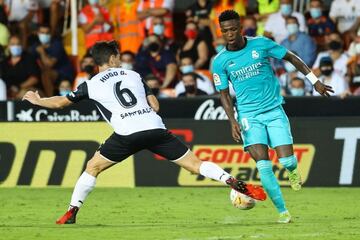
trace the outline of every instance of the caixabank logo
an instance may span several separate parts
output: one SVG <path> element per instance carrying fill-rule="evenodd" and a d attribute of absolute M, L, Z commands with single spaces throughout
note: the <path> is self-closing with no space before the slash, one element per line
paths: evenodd
<path fill-rule="evenodd" d="M 196 145 L 193 147 L 193 151 L 202 161 L 211 161 L 219 165 L 232 175 L 241 180 L 256 184 L 260 184 L 260 180 L 255 161 L 250 156 L 247 152 L 245 152 L 241 145 Z M 314 158 L 315 150 L 314 146 L 311 144 L 294 144 L 294 153 L 298 160 L 299 170 L 302 176 L 303 183 L 305 183 L 308 178 L 312 163 Z M 178 182 L 180 186 L 220 186 L 223 184 L 200 175 L 192 174 L 182 168 L 179 173 Z M 278 161 L 274 150 L 270 148 L 269 153 L 270 159 L 273 163 L 273 171 L 281 186 L 289 186 L 286 170 Z"/>

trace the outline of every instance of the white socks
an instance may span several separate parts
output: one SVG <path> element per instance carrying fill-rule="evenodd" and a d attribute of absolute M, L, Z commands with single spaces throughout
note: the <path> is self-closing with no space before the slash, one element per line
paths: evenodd
<path fill-rule="evenodd" d="M 208 161 L 203 161 L 201 165 L 199 170 L 200 174 L 204 176 L 215 180 L 220 181 L 226 184 L 226 180 L 232 176 L 226 172 L 216 164 Z"/>
<path fill-rule="evenodd" d="M 76 184 L 72 195 L 71 200 L 70 206 L 72 206 L 81 207 L 81 206 L 88 195 L 93 189 L 95 187 L 96 181 L 96 177 L 93 176 L 84 171 L 78 180 Z"/>

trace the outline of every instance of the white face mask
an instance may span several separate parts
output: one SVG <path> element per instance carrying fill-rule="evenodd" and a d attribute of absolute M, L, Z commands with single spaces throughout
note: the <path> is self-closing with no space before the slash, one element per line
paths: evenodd
<path fill-rule="evenodd" d="M 291 88 L 290 91 L 292 96 L 304 96 L 305 94 L 305 92 L 303 88 Z"/>
<path fill-rule="evenodd" d="M 40 33 L 38 35 L 39 40 L 42 44 L 46 44 L 50 43 L 51 39 L 51 35 L 50 34 Z"/>
<path fill-rule="evenodd" d="M 129 63 L 121 63 L 121 67 L 128 70 L 133 70 L 133 65 Z"/>
<path fill-rule="evenodd" d="M 12 56 L 17 57 L 21 55 L 22 53 L 22 46 L 20 45 L 12 45 L 8 47 L 10 48 L 9 49 Z"/>
<path fill-rule="evenodd" d="M 299 28 L 297 24 L 295 23 L 290 23 L 292 24 L 287 24 L 286 27 L 289 34 L 290 35 L 291 35 L 295 34 L 299 32 Z"/>
<path fill-rule="evenodd" d="M 184 74 L 185 74 L 189 73 L 194 72 L 194 66 L 192 65 L 185 65 L 180 67 L 180 71 Z"/>
<path fill-rule="evenodd" d="M 88 3 L 93 6 L 97 4 L 99 0 L 88 0 Z"/>
<path fill-rule="evenodd" d="M 154 24 L 153 30 L 154 34 L 159 35 L 157 36 L 162 36 L 164 32 L 164 25 L 160 24 L 156 24 L 155 26 Z"/>

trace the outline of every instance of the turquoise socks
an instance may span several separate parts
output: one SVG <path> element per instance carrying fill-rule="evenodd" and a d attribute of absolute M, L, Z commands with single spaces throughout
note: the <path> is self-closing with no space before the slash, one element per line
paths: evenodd
<path fill-rule="evenodd" d="M 263 187 L 279 212 L 280 213 L 287 211 L 283 197 L 281 192 L 280 187 L 272 169 L 272 164 L 270 160 L 259 160 L 256 165 L 258 170 Z"/>
<path fill-rule="evenodd" d="M 291 172 L 295 169 L 297 168 L 297 157 L 296 159 L 295 155 L 291 155 L 291 156 L 280 158 L 279 157 L 279 162 L 288 170 Z"/>

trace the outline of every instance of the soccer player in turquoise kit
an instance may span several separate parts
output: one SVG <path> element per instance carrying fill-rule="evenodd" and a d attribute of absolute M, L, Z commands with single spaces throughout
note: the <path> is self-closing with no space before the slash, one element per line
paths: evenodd
<path fill-rule="evenodd" d="M 240 16 L 233 10 L 226 10 L 218 17 L 223 37 L 227 43 L 226 47 L 218 53 L 214 59 L 212 72 L 215 86 L 221 95 L 221 101 L 231 124 L 232 138 L 239 143 L 241 135 L 245 149 L 256 162 L 262 185 L 280 214 L 278 223 L 287 223 L 291 222 L 291 216 L 285 205 L 283 197 L 277 180 L 272 169 L 272 164 L 269 159 L 268 150 L 269 146 L 275 149 L 280 162 L 287 170 L 291 187 L 296 191 L 301 190 L 301 178 L 297 169 L 297 160 L 293 151 L 293 142 L 288 119 L 282 107 L 283 99 L 280 93 L 280 85 L 272 70 L 269 58 L 284 59 L 290 62 L 312 82 L 316 91 L 325 96 L 329 96 L 329 92 L 333 92 L 332 88 L 321 83 L 304 62 L 294 54 L 268 38 L 262 37 L 249 38 L 241 35 Z M 229 82 L 232 83 L 236 96 L 238 120 L 235 119 L 232 99 L 229 93 Z"/>

